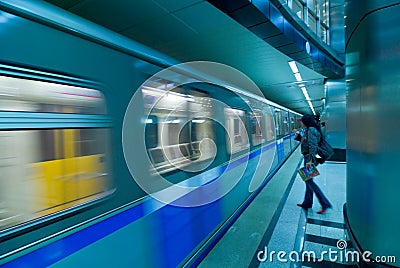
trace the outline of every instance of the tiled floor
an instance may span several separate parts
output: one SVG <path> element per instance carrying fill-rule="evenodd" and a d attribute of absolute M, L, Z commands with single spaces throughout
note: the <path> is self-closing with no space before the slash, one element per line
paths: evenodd
<path fill-rule="evenodd" d="M 347 257 L 346 252 L 352 250 L 350 242 L 346 240 L 344 228 L 343 209 L 343 205 L 346 199 L 346 164 L 328 162 L 318 167 L 321 175 L 314 179 L 318 185 L 332 204 L 332 209 L 328 209 L 327 212 L 321 215 L 316 213 L 321 207 L 316 197 L 312 208 L 307 211 L 296 206 L 296 203 L 302 203 L 305 190 L 305 183 L 297 176 L 273 234 L 268 245 L 268 251 L 283 251 L 281 261 L 276 256 L 275 260 L 268 260 L 261 262 L 259 267 L 355 267 L 352 258 Z M 294 223 L 297 219 L 297 235 L 295 245 L 292 240 L 294 235 L 286 230 L 296 228 Z M 304 217 L 298 217 L 298 210 L 304 211 Z M 286 235 L 280 235 L 284 229 Z"/>
<path fill-rule="evenodd" d="M 215 267 L 241 267 L 258 266 L 260 262 L 254 259 L 255 254 L 265 247 L 269 240 L 275 226 L 277 218 L 284 204 L 283 196 L 287 195 L 293 178 L 293 174 L 302 158 L 298 148 L 289 158 L 284 165 L 274 176 L 271 180 L 230 228 L 199 265 L 200 268 Z M 287 220 L 286 224 L 290 224 L 293 227 L 280 230 L 275 236 L 286 237 L 294 235 L 291 241 L 294 244 L 299 215 L 302 212 L 295 207 L 287 208 L 289 213 L 294 215 L 292 218 Z"/>
<path fill-rule="evenodd" d="M 313 207 L 307 211 L 295 205 L 303 201 L 305 190 L 305 184 L 297 173 L 297 167 L 302 156 L 296 151 L 266 187 L 239 218 L 199 266 L 202 267 L 319 267 L 356 267 L 352 261 L 346 258 L 346 252 L 353 250 L 351 244 L 346 238 L 344 229 L 343 208 L 346 198 L 346 163 L 328 162 L 318 167 L 320 175 L 314 179 L 333 206 L 322 215 L 315 213 L 322 208 L 315 197 Z M 252 239 L 254 245 L 243 248 L 244 244 Z M 280 199 L 282 205 L 277 205 Z M 287 190 L 281 188 L 286 185 Z M 252 221 L 258 224 L 252 225 Z"/>

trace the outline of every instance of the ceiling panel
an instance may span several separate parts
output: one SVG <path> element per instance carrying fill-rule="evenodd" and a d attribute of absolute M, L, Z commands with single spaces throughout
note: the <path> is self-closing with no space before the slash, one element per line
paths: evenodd
<path fill-rule="evenodd" d="M 274 26 L 270 21 L 269 21 L 250 27 L 249 29 L 259 37 L 262 39 L 270 38 L 271 37 L 281 34 L 281 31 Z"/>
<path fill-rule="evenodd" d="M 178 11 L 174 12 L 174 15 L 187 25 L 193 29 L 199 34 L 206 34 L 211 31 L 214 31 L 218 29 L 223 29 L 229 25 L 232 21 L 226 20 L 222 15 L 221 17 L 221 12 L 208 3 L 203 1 L 194 5 L 185 8 Z"/>
<path fill-rule="evenodd" d="M 187 7 L 203 1 L 203 0 L 159 0 L 152 0 L 153 2 L 157 4 L 170 13 Z"/>
<path fill-rule="evenodd" d="M 261 38 L 206 1 L 202 0 L 137 0 L 133 1 L 119 0 L 114 1 L 102 0 L 86 0 L 82 1 L 60 0 L 47 0 L 78 15 L 178 59 L 183 62 L 190 61 L 212 61 L 225 64 L 239 70 L 251 78 L 260 88 L 268 99 L 302 113 L 311 113 L 291 70 L 288 63 L 291 59 L 270 45 Z M 298 64 L 301 75 L 306 82 L 310 97 L 317 100 L 323 98 L 324 94 L 323 76 L 302 65 Z M 260 25 L 260 36 L 271 36 L 277 34 L 264 25 Z M 314 64 L 304 60 L 303 64 Z"/>
<path fill-rule="evenodd" d="M 137 25 L 126 30 L 120 33 L 124 35 L 139 42 L 147 45 L 158 50 L 168 43 L 174 42 L 177 40 L 184 40 L 190 38 L 195 32 L 182 21 L 169 15 L 168 16 L 164 16 L 148 22 Z M 157 38 L 153 37 L 157 36 Z"/>
<path fill-rule="evenodd" d="M 240 21 L 242 25 L 246 27 L 250 27 L 267 21 L 267 20 L 264 14 L 260 11 L 249 4 L 249 5 L 234 11 L 229 14 L 229 15 L 237 21 Z"/>
<path fill-rule="evenodd" d="M 136 1 L 116 0 L 112 1 L 106 0 L 86 0 L 70 8 L 69 11 L 87 19 L 110 29 L 114 31 L 119 32 L 144 22 L 168 15 L 168 12 L 157 4 L 152 1 Z"/>

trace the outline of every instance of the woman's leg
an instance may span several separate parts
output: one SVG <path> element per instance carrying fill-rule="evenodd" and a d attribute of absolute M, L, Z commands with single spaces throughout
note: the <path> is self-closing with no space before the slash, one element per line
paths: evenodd
<path fill-rule="evenodd" d="M 308 189 L 310 188 L 316 195 L 322 207 L 322 209 L 326 209 L 332 207 L 332 206 L 329 201 L 325 196 L 321 190 L 318 186 L 314 181 L 315 180 L 311 179 L 306 182 L 307 188 Z"/>
<path fill-rule="evenodd" d="M 311 208 L 313 203 L 313 191 L 312 189 L 306 181 L 306 190 L 304 199 L 303 204 L 306 207 Z"/>

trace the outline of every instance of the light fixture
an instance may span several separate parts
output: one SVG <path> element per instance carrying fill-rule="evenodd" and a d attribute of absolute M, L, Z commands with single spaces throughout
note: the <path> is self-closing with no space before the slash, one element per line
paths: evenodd
<path fill-rule="evenodd" d="M 303 81 L 300 73 L 297 66 L 295 61 L 289 61 L 288 63 L 295 77 L 297 82 L 301 82 Z M 307 90 L 303 83 L 302 82 L 299 86 L 311 110 L 314 115 L 316 114 L 314 109 L 310 98 Z"/>
<path fill-rule="evenodd" d="M 299 73 L 299 71 L 295 62 L 296 61 L 292 61 L 288 62 L 288 63 L 293 73 Z"/>
<path fill-rule="evenodd" d="M 302 77 L 301 77 L 300 73 L 295 73 L 294 75 L 297 81 L 300 82 L 302 81 Z"/>
<path fill-rule="evenodd" d="M 308 104 L 314 115 L 316 114 L 314 109 L 310 98 L 307 90 L 306 87 L 301 87 L 302 92 Z"/>

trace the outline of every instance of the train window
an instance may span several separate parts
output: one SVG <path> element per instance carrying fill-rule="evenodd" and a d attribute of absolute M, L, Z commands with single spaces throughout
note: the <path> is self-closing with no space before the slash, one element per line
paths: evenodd
<path fill-rule="evenodd" d="M 179 140 L 178 141 L 179 144 L 188 144 L 190 141 L 190 137 L 191 133 L 190 132 L 190 126 L 189 122 L 187 123 L 185 123 L 178 131 Z"/>
<path fill-rule="evenodd" d="M 151 158 L 153 163 L 157 164 L 162 163 L 166 161 L 166 159 L 163 153 L 163 150 L 158 148 L 156 149 L 149 150 Z"/>
<path fill-rule="evenodd" d="M 290 133 L 293 129 L 297 128 L 295 126 L 295 120 L 294 116 L 290 116 Z"/>
<path fill-rule="evenodd" d="M 8 124 L 3 125 L 4 130 L 0 131 L 0 181 L 4 182 L 0 185 L 0 231 L 4 229 L 75 207 L 104 197 L 112 191 L 112 181 L 110 176 L 108 159 L 109 153 L 109 123 L 98 123 L 108 121 L 105 102 L 103 95 L 99 90 L 50 82 L 4 76 L 0 75 L 0 112 L 7 118 L 15 120 L 12 130 L 6 128 Z M 64 113 L 58 116 L 49 115 L 48 113 Z M 91 128 L 93 122 L 100 128 Z M 64 124 L 71 127 L 62 128 Z M 34 121 L 35 129 L 31 129 Z M 49 128 L 53 124 L 56 128 Z M 27 113 L 36 113 L 34 116 Z M 79 115 L 67 115 L 71 113 Z"/>
<path fill-rule="evenodd" d="M 225 118 L 227 141 L 227 147 L 228 153 L 234 153 L 240 151 L 249 147 L 249 142 L 247 128 L 247 123 L 245 111 L 237 109 L 225 108 Z"/>
<path fill-rule="evenodd" d="M 300 129 L 304 126 L 302 124 L 301 121 L 299 121 L 301 118 L 299 115 L 296 119 L 297 128 Z"/>
<path fill-rule="evenodd" d="M 278 138 L 283 136 L 289 134 L 289 127 L 288 116 L 288 112 L 280 110 L 281 109 L 275 109 L 275 120 L 276 130 L 276 134 L 278 137 Z"/>
<path fill-rule="evenodd" d="M 77 155 L 82 156 L 86 156 L 98 154 L 105 153 L 104 143 L 105 145 L 106 143 L 106 131 L 103 129 L 91 128 L 87 128 L 85 129 L 80 129 L 78 135 L 79 133 L 79 137 L 77 141 L 79 148 L 78 146 L 79 153 L 77 153 Z"/>
<path fill-rule="evenodd" d="M 285 135 L 289 134 L 289 124 L 288 119 L 287 112 L 284 112 L 283 120 L 282 122 L 283 134 Z"/>
<path fill-rule="evenodd" d="M 239 119 L 235 118 L 233 120 L 233 129 L 234 129 L 233 133 L 235 136 L 235 137 L 239 135 L 240 135 L 239 122 L 240 122 Z"/>
<path fill-rule="evenodd" d="M 204 138 L 213 139 L 214 127 L 213 121 L 211 119 L 205 118 L 195 118 L 191 120 L 191 142 L 195 143 L 200 141 L 204 139 Z"/>
<path fill-rule="evenodd" d="M 106 107 L 104 98 L 102 93 L 98 90 L 75 86 L 19 78 L 0 76 L 0 111 L 14 111 L 37 112 L 68 113 L 93 114 L 106 114 Z"/>
<path fill-rule="evenodd" d="M 174 83 L 160 80 L 160 81 L 148 83 L 142 87 L 142 91 L 146 112 L 155 125 L 151 126 L 153 137 L 146 144 L 149 155 L 154 167 L 157 172 L 165 172 L 173 170 L 183 166 L 193 164 L 195 161 L 208 159 L 212 157 L 212 147 L 208 148 L 209 144 L 203 139 L 215 139 L 215 132 L 212 121 L 207 118 L 212 118 L 212 105 L 208 95 L 202 92 L 194 90 L 187 90 L 180 88 L 173 88 Z M 200 151 L 200 146 L 205 149 Z M 157 121 L 152 119 L 157 117 Z"/>
<path fill-rule="evenodd" d="M 281 110 L 279 109 L 275 109 L 275 123 L 276 133 L 277 137 L 279 137 L 283 135 L 282 123 L 282 119 Z"/>
<path fill-rule="evenodd" d="M 181 117 L 183 118 L 173 118 L 166 120 L 165 119 L 162 123 L 163 125 L 163 129 L 161 129 L 162 134 L 164 138 L 163 143 L 165 145 L 174 145 L 182 143 L 188 143 L 189 141 L 189 129 L 185 123 L 184 125 L 185 118 Z"/>
<path fill-rule="evenodd" d="M 186 145 L 181 144 L 180 147 L 180 151 L 183 156 L 187 157 L 189 156 L 189 152 Z"/>
<path fill-rule="evenodd" d="M 262 143 L 265 141 L 264 128 L 264 122 L 262 119 L 262 114 L 257 112 L 255 112 L 251 114 L 252 134 L 252 139 L 253 145 L 257 145 Z"/>
<path fill-rule="evenodd" d="M 145 144 L 148 149 L 157 147 L 158 143 L 158 120 L 157 116 L 151 115 L 150 115 L 146 118 L 145 123 Z"/>
<path fill-rule="evenodd" d="M 41 157 L 39 161 L 48 161 L 57 159 L 56 154 L 56 146 L 57 146 L 55 142 L 55 134 L 53 129 L 42 129 L 44 130 L 40 130 L 39 129 L 41 142 L 40 141 L 41 147 L 40 153 L 41 152 L 42 153 Z"/>
<path fill-rule="evenodd" d="M 275 139 L 275 135 L 274 120 L 272 115 L 271 112 L 267 112 L 265 115 L 265 119 L 266 131 L 266 137 L 267 141 L 270 141 Z"/>

